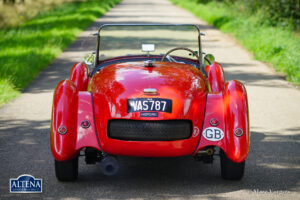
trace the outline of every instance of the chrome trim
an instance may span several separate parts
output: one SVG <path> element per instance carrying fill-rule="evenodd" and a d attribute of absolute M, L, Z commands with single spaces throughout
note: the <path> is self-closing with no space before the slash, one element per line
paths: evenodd
<path fill-rule="evenodd" d="M 157 94 L 157 89 L 153 88 L 145 88 L 143 91 L 144 95 L 157 95 L 158 93 Z"/>

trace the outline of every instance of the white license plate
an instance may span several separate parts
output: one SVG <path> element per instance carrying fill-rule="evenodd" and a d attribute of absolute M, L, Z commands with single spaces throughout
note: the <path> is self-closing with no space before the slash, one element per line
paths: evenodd
<path fill-rule="evenodd" d="M 172 113 L 172 100 L 168 99 L 158 98 L 137 98 L 133 99 L 128 99 L 127 102 L 127 112 L 129 113 L 133 112 L 150 111 L 156 111 Z"/>

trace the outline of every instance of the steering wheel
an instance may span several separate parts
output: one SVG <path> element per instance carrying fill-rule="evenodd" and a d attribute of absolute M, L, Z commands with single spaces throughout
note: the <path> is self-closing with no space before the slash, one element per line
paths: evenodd
<path fill-rule="evenodd" d="M 174 48 L 170 50 L 165 54 L 164 55 L 161 60 L 162 63 L 165 59 L 166 57 L 167 56 L 174 51 L 179 50 L 184 50 L 188 51 L 193 54 L 193 55 L 197 57 L 198 61 L 200 61 L 200 59 L 198 55 L 192 50 L 188 48 L 182 47 L 178 47 Z"/>

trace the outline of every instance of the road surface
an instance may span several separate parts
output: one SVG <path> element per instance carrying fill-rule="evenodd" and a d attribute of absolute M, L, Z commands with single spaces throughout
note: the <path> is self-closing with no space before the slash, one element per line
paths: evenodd
<path fill-rule="evenodd" d="M 50 200 L 67 199 L 79 200 L 86 199 L 219 199 L 300 199 L 300 90 L 285 81 L 274 73 L 271 69 L 261 62 L 254 61 L 251 55 L 237 44 L 232 38 L 221 33 L 186 11 L 175 6 L 166 0 L 125 0 L 100 18 L 78 37 L 78 39 L 32 82 L 19 97 L 0 109 L 0 199 L 46 199 Z M 213 53 L 218 61 L 222 63 L 225 69 L 227 79 L 237 79 L 245 83 L 248 92 L 250 112 L 251 134 L 251 149 L 246 165 L 245 175 L 243 180 L 237 182 L 225 181 L 220 178 L 220 169 L 219 158 L 212 164 L 205 165 L 195 161 L 190 157 L 160 159 L 148 158 L 136 158 L 124 157 L 120 158 L 120 171 L 116 176 L 106 177 L 99 171 L 99 165 L 85 165 L 82 157 L 80 161 L 78 181 L 73 183 L 61 183 L 56 180 L 54 172 L 54 162 L 50 151 L 49 132 L 52 98 L 53 90 L 59 81 L 68 77 L 71 66 L 77 61 L 82 61 L 84 54 L 92 50 L 85 42 L 86 38 L 97 29 L 101 23 L 134 23 L 134 22 L 157 23 L 196 23 L 201 25 L 202 30 L 206 35 L 203 39 L 203 49 L 208 53 Z M 43 179 L 43 194 L 9 194 L 9 179 L 26 173 Z"/>

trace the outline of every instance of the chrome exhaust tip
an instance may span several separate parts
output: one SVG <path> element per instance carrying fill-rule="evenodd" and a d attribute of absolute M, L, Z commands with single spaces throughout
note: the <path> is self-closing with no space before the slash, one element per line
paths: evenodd
<path fill-rule="evenodd" d="M 118 171 L 119 169 L 119 164 L 116 158 L 112 156 L 105 156 L 101 161 L 100 165 L 101 171 L 104 175 L 109 176 L 115 175 Z"/>

